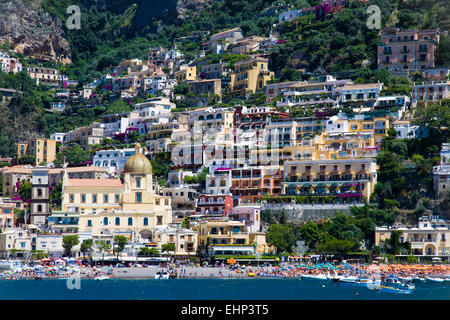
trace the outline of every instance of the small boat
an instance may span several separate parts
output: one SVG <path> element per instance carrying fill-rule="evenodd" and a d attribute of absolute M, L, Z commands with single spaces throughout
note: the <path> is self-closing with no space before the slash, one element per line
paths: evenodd
<path fill-rule="evenodd" d="M 248 277 L 255 277 L 255 273 L 248 273 Z"/>
<path fill-rule="evenodd" d="M 94 279 L 100 281 L 109 279 L 111 278 L 105 275 L 101 275 L 103 276 L 98 276 Z"/>
<path fill-rule="evenodd" d="M 425 278 L 417 276 L 413 276 L 411 281 L 416 283 L 419 282 L 425 282 L 426 280 Z"/>
<path fill-rule="evenodd" d="M 444 279 L 443 278 L 435 277 L 426 277 L 426 280 L 431 282 L 440 283 L 444 282 Z"/>
<path fill-rule="evenodd" d="M 387 286 L 385 286 L 381 285 L 379 290 L 381 291 L 379 292 L 385 293 L 404 294 L 413 294 L 415 290 L 414 289 L 404 288 L 399 288 Z"/>
<path fill-rule="evenodd" d="M 328 277 L 326 275 L 322 274 L 306 274 L 301 276 L 301 279 L 320 280 L 328 280 Z"/>
<path fill-rule="evenodd" d="M 169 273 L 162 271 L 160 271 L 155 274 L 155 279 L 169 279 Z"/>
<path fill-rule="evenodd" d="M 35 279 L 33 280 L 43 280 L 43 277 L 39 276 L 37 276 L 33 278 Z"/>

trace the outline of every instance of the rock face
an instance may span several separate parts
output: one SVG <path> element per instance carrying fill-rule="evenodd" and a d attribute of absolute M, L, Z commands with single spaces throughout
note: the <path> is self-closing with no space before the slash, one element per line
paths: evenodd
<path fill-rule="evenodd" d="M 27 0 L 2 0 L 0 3 L 0 43 L 9 43 L 13 51 L 30 56 L 40 57 L 45 60 L 59 61 L 66 64 L 71 62 L 70 55 L 70 46 L 65 38 L 65 34 L 60 20 L 50 15 L 42 9 L 40 0 L 31 1 Z"/>

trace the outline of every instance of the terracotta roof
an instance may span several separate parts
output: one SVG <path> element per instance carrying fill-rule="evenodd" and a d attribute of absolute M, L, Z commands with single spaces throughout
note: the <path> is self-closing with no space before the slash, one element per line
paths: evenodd
<path fill-rule="evenodd" d="M 68 186 L 77 187 L 119 187 L 123 186 L 123 185 L 120 179 L 68 179 Z"/>
<path fill-rule="evenodd" d="M 17 173 L 32 174 L 32 168 L 25 168 L 21 166 L 14 166 L 4 171 L 6 173 Z"/>

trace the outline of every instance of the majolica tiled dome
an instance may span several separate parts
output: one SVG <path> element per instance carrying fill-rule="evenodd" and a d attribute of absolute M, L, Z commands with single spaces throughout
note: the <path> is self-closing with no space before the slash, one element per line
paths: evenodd
<path fill-rule="evenodd" d="M 135 149 L 135 154 L 128 159 L 124 167 L 124 172 L 127 173 L 136 173 L 151 174 L 152 172 L 152 167 L 150 162 L 146 156 L 140 152 L 141 148 L 141 144 L 136 144 Z"/>

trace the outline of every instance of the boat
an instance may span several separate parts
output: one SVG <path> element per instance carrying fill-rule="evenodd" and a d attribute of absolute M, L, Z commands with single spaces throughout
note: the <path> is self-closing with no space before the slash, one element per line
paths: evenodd
<path fill-rule="evenodd" d="M 428 281 L 437 283 L 441 283 L 444 282 L 444 279 L 439 277 L 426 277 L 425 279 Z"/>
<path fill-rule="evenodd" d="M 100 281 L 109 279 L 111 278 L 105 275 L 101 275 L 103 276 L 98 276 L 94 279 Z"/>
<path fill-rule="evenodd" d="M 306 275 L 301 275 L 301 279 L 304 279 L 309 280 L 307 279 L 314 280 L 327 280 L 329 279 L 326 275 L 322 274 L 304 274 Z"/>
<path fill-rule="evenodd" d="M 426 280 L 425 278 L 417 276 L 413 276 L 411 281 L 416 283 L 419 282 L 425 282 Z"/>
<path fill-rule="evenodd" d="M 155 274 L 155 279 L 169 279 L 169 273 L 162 271 L 160 271 Z"/>
<path fill-rule="evenodd" d="M 379 291 L 383 293 L 387 293 L 402 294 L 413 294 L 415 290 L 414 289 L 404 288 L 398 288 L 389 286 L 385 286 L 381 285 Z"/>
<path fill-rule="evenodd" d="M 333 279 L 333 281 L 337 282 L 354 283 L 358 278 L 359 277 L 353 276 L 335 276 Z"/>
<path fill-rule="evenodd" d="M 37 276 L 33 279 L 36 280 L 43 280 L 43 277 L 39 276 Z"/>
<path fill-rule="evenodd" d="M 255 277 L 255 273 L 250 272 L 249 274 L 248 272 L 248 277 Z"/>

